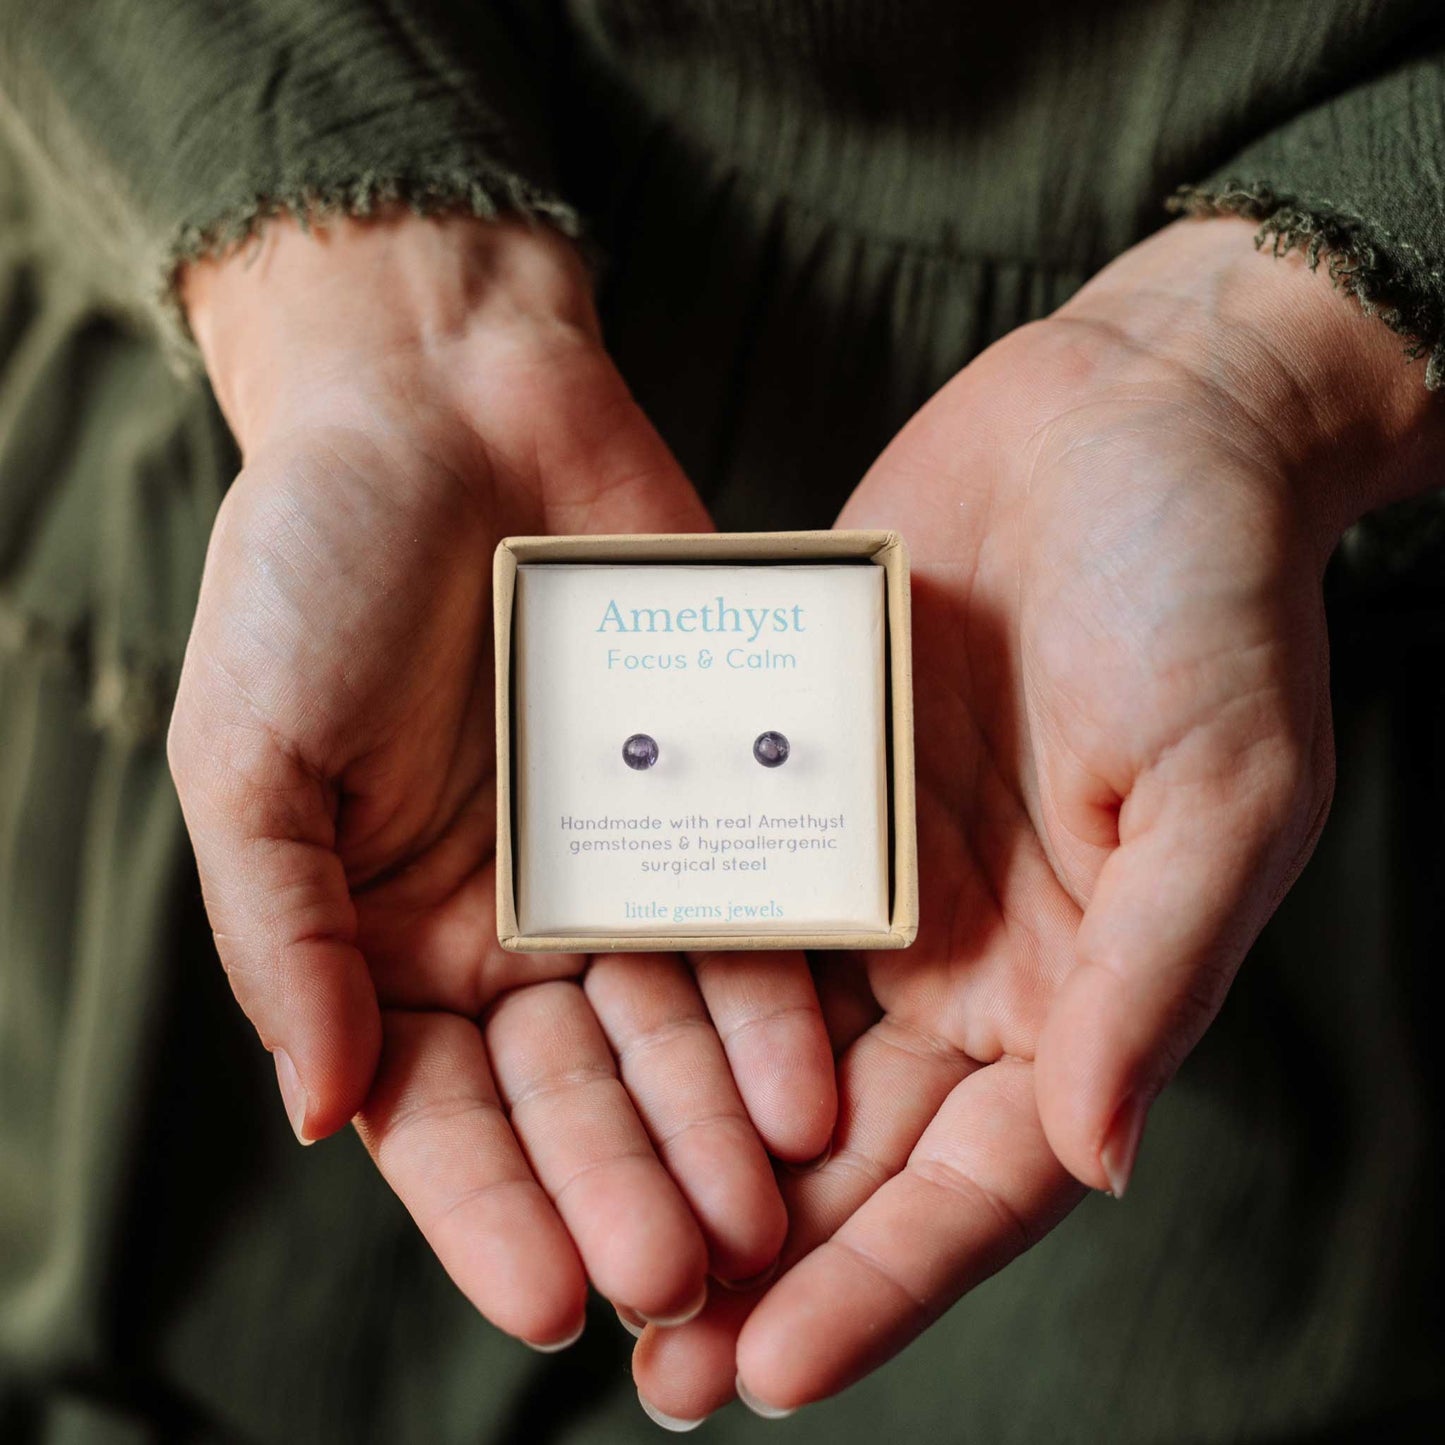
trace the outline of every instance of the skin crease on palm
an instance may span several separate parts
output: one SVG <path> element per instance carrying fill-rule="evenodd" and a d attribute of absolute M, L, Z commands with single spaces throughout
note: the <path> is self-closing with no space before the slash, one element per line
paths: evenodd
<path fill-rule="evenodd" d="M 619 1305 L 657 1317 L 686 1312 L 705 1269 L 734 1278 L 768 1264 L 786 1228 L 780 1278 L 752 1290 L 716 1290 L 691 1324 L 646 1327 L 633 1358 L 638 1389 L 656 1416 L 694 1422 L 733 1397 L 736 1378 L 754 1403 L 784 1409 L 826 1396 L 868 1372 L 1060 1219 L 1086 1187 L 1123 1189 L 1150 1103 L 1212 1018 L 1247 947 L 1305 860 L 1328 806 L 1332 766 L 1320 573 L 1344 526 L 1368 508 L 1426 485 L 1435 423 L 1396 338 L 1292 258 L 1260 260 L 1241 221 L 1177 223 L 1119 259 L 1055 316 L 1011 334 L 960 373 L 908 424 L 864 478 L 839 525 L 896 527 L 912 545 L 922 927 L 912 950 L 818 959 L 816 1000 L 801 961 L 778 954 L 698 961 L 508 957 L 492 943 L 487 556 L 506 531 L 670 530 L 708 525 L 695 497 L 611 370 L 556 240 L 506 226 L 449 294 L 433 294 L 459 223 L 395 222 L 400 261 L 350 226 L 339 257 L 276 225 L 272 267 L 197 266 L 186 280 L 191 320 L 247 463 L 219 518 L 172 732 L 172 757 L 223 961 L 265 1044 L 296 1057 L 308 1137 L 351 1118 L 461 1288 L 499 1325 L 537 1343 L 564 1339 L 579 1323 L 585 1276 Z M 786 1220 L 748 1116 L 772 1153 L 796 1160 L 832 1150 L 817 1168 L 779 1171 Z"/>
<path fill-rule="evenodd" d="M 701 1306 L 707 1277 L 750 1279 L 774 1262 L 787 1224 L 768 1154 L 798 1161 L 824 1150 L 836 1112 L 831 1053 L 809 972 L 801 955 L 602 957 L 508 955 L 496 944 L 490 586 L 492 552 L 501 535 L 534 532 L 698 530 L 710 524 L 690 485 L 633 402 L 599 344 L 587 274 L 569 242 L 542 227 L 409 217 L 334 224 L 317 233 L 274 222 L 256 250 L 190 269 L 183 290 L 193 329 L 245 461 L 215 524 L 170 733 L 170 756 L 221 958 L 239 1000 L 274 1056 L 287 1110 L 303 1142 L 323 1137 L 351 1121 L 457 1284 L 498 1327 L 546 1348 L 580 1331 L 588 1282 L 633 1317 L 676 1320 Z"/>

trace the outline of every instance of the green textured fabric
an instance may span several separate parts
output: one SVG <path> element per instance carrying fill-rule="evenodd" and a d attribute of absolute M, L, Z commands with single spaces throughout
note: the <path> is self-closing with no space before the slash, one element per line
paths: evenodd
<path fill-rule="evenodd" d="M 1380 75 L 1310 107 L 1285 126 L 1254 141 L 1201 185 L 1187 186 L 1171 207 L 1182 212 L 1233 212 L 1261 221 L 1261 238 L 1273 238 L 1276 250 L 1305 247 L 1313 264 L 1327 255 L 1332 278 L 1411 341 L 1413 352 L 1428 355 L 1425 380 L 1433 390 L 1445 385 L 1445 207 L 1441 207 L 1445 167 L 1441 58 L 1438 53 L 1411 57 Z"/>
<path fill-rule="evenodd" d="M 246 233 L 278 208 L 362 210 L 390 196 L 427 208 L 520 209 L 590 237 L 602 259 L 601 306 L 612 352 L 725 526 L 826 525 L 879 448 L 936 387 L 998 335 L 1051 310 L 1112 256 L 1166 220 L 1168 200 L 1254 215 L 1276 240 L 1320 247 L 1321 265 L 1426 353 L 1438 354 L 1445 303 L 1445 54 L 1436 3 L 1024 0 L 992 8 L 834 0 L 599 0 L 465 7 L 366 0 L 0 0 L 0 1440 L 75 1445 L 145 1442 L 607 1442 L 654 1438 L 626 1381 L 627 1338 L 602 1308 L 576 1351 L 544 1360 L 490 1331 L 452 1288 L 349 1135 L 302 1153 L 290 1140 L 265 1057 L 229 998 L 210 944 L 160 743 L 211 523 L 237 458 L 167 298 L 177 260 Z M 976 1292 L 903 1357 L 837 1401 L 767 1425 L 732 1409 L 707 1428 L 713 1439 L 1202 1442 L 1418 1438 L 1439 1418 L 1445 1338 L 1435 1154 L 1445 1100 L 1432 1032 L 1434 974 L 1445 938 L 1445 507 L 1428 497 L 1355 529 L 1331 575 L 1341 785 L 1319 854 L 1254 953 L 1219 1023 L 1159 1107 L 1128 1203 L 1091 1199 L 1044 1244 Z"/>

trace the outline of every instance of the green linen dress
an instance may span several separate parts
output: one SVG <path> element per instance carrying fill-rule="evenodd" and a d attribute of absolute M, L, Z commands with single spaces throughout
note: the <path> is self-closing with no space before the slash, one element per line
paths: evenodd
<path fill-rule="evenodd" d="M 58 1445 L 609 1442 L 654 1438 L 627 1381 L 628 1338 L 600 1306 L 578 1348 L 542 1359 L 486 1327 L 448 1282 L 350 1134 L 303 1153 L 291 1141 L 266 1061 L 216 966 L 162 744 L 212 516 L 238 462 L 169 293 L 177 264 L 247 235 L 278 209 L 358 212 L 397 197 L 421 209 L 519 210 L 586 237 L 601 261 L 601 306 L 613 355 L 725 527 L 826 526 L 877 451 L 932 391 L 994 338 L 1053 309 L 1104 263 L 1181 209 L 1251 215 L 1268 242 L 1309 247 L 1321 270 L 1399 331 L 1423 385 L 1445 383 L 1445 15 L 1424 0 L 1021 0 L 985 7 L 926 0 L 503 0 L 467 8 L 384 0 L 0 0 L 0 1440 Z M 1316 857 L 1254 952 L 1219 1022 L 1158 1107 L 1127 1203 L 1091 1198 L 1042 1245 L 971 1295 L 904 1356 L 837 1400 L 768 1425 L 733 1407 L 706 1428 L 711 1439 L 1119 1442 L 1123 1445 L 1424 1438 L 1445 1394 L 1438 1147 L 1445 1102 L 1432 1008 L 1445 926 L 1445 510 L 1433 496 L 1367 520 L 1346 539 L 1330 578 L 1339 760 L 1338 800 Z"/>

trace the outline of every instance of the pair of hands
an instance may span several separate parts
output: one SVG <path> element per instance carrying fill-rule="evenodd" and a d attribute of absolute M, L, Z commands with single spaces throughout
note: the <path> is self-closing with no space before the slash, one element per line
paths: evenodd
<path fill-rule="evenodd" d="M 1179 222 L 1120 258 L 1054 316 L 1009 335 L 942 388 L 874 463 L 838 523 L 901 530 L 912 547 L 922 927 L 912 950 L 806 960 L 794 954 L 524 957 L 495 941 L 490 555 L 507 533 L 701 530 L 707 513 L 602 350 L 585 271 L 565 239 L 521 224 L 411 218 L 339 223 L 311 235 L 278 221 L 251 255 L 191 267 L 184 298 L 211 377 L 246 461 L 218 516 L 172 724 L 171 759 L 223 965 L 276 1065 L 292 1127 L 307 1142 L 351 1121 L 461 1290 L 498 1326 L 540 1348 L 561 1347 L 580 1331 L 589 1279 L 640 1336 L 633 1371 L 653 1418 L 685 1427 L 740 1393 L 759 1410 L 784 1410 L 836 1391 L 888 1358 L 971 1287 L 1049 1230 L 1087 1187 L 1124 1192 L 1149 1105 L 1211 1020 L 1245 951 L 1309 854 L 1329 801 L 1332 760 L 1321 573 L 1334 541 L 1361 511 L 1426 484 L 1424 393 L 1387 334 L 1294 261 L 1260 262 L 1238 220 Z"/>

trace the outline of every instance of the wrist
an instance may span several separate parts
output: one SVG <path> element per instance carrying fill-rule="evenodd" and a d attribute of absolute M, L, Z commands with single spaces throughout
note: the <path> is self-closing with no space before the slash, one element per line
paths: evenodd
<path fill-rule="evenodd" d="M 215 393 L 244 453 L 328 403 L 326 398 L 366 377 L 410 387 L 422 376 L 431 401 L 448 392 L 480 351 L 600 344 L 590 277 L 576 246 L 552 228 L 511 218 L 492 221 L 460 216 L 420 217 L 407 212 L 362 219 L 339 218 L 305 229 L 288 217 L 271 222 L 257 240 L 223 256 L 189 264 L 180 281 L 181 298 Z"/>
<path fill-rule="evenodd" d="M 1445 434 L 1442 407 L 1404 356 L 1405 341 L 1295 253 L 1267 258 L 1257 254 L 1249 221 L 1227 217 L 1177 222 L 1132 249 L 1086 285 L 1059 314 L 1103 323 L 1136 353 L 1140 380 L 1162 367 L 1205 391 L 1237 431 L 1236 440 L 1278 473 L 1328 549 L 1365 512 L 1439 484 L 1432 458 Z"/>

